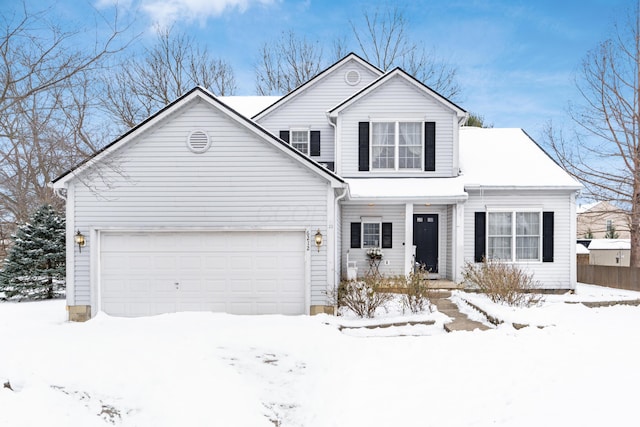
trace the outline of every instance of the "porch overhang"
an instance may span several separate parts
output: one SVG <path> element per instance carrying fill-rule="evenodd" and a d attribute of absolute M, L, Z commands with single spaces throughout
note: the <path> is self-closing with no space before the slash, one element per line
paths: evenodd
<path fill-rule="evenodd" d="M 464 188 L 464 182 L 458 177 L 453 178 L 357 178 L 345 179 L 349 187 L 349 193 L 345 202 L 385 204 L 410 203 L 417 204 L 449 204 L 464 203 L 468 198 L 468 194 Z"/>

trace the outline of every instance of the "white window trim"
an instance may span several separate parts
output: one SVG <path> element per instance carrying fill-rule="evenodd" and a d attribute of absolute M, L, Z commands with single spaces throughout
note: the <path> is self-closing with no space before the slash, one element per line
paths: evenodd
<path fill-rule="evenodd" d="M 382 223 L 381 219 L 373 218 L 361 218 L 361 248 L 365 249 L 376 248 L 382 248 Z M 365 246 L 364 241 L 365 232 L 364 231 L 364 224 L 378 224 L 378 246 Z"/>
<path fill-rule="evenodd" d="M 375 172 L 387 173 L 402 172 L 420 172 L 424 171 L 424 161 L 425 163 L 424 148 L 425 139 L 424 130 L 424 125 L 425 121 L 421 119 L 412 120 L 410 117 L 405 119 L 377 119 L 369 121 L 369 170 Z M 399 168 L 399 129 L 400 123 L 420 123 L 420 151 L 421 163 L 419 168 Z M 373 165 L 374 160 L 373 151 L 373 129 L 374 123 L 394 123 L 394 168 L 375 168 Z"/>
<path fill-rule="evenodd" d="M 295 148 L 302 153 L 308 156 L 310 156 L 310 129 L 308 128 L 290 128 L 289 131 L 289 144 L 294 148 Z M 306 153 L 298 149 L 294 146 L 293 135 L 294 132 L 302 132 L 306 133 L 307 137 L 306 143 L 307 151 Z"/>
<path fill-rule="evenodd" d="M 543 234 L 543 211 L 538 208 L 512 208 L 514 209 L 503 208 L 499 209 L 495 209 L 487 210 L 487 216 L 485 234 L 485 245 L 488 257 L 489 247 L 489 222 L 490 224 L 489 217 L 491 213 L 510 213 L 512 218 L 511 225 L 511 259 L 495 259 L 502 262 L 517 264 L 523 264 L 542 263 Z M 538 213 L 539 225 L 539 234 L 538 255 L 537 259 L 529 259 L 517 260 L 516 256 L 517 252 L 516 215 L 518 213 L 532 213 L 530 212 Z"/>

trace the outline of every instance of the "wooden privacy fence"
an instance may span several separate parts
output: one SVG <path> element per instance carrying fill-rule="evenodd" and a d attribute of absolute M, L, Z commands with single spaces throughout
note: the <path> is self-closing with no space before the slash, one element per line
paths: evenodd
<path fill-rule="evenodd" d="M 577 280 L 582 283 L 598 285 L 616 288 L 636 291 L 640 291 L 640 268 L 632 267 L 605 266 L 597 265 L 585 265 L 577 264 Z"/>

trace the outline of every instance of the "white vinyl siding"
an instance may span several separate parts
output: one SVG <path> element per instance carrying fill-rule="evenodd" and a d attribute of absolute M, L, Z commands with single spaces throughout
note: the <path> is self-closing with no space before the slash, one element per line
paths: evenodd
<path fill-rule="evenodd" d="M 455 244 L 453 241 L 454 236 L 453 229 L 455 210 L 454 206 L 446 206 L 446 227 L 445 229 L 450 237 L 444 240 L 446 246 L 444 251 L 445 255 L 444 259 L 445 259 L 446 264 L 443 268 L 444 272 L 445 270 L 446 277 L 450 279 L 454 277 L 453 256 L 453 248 Z"/>
<path fill-rule="evenodd" d="M 75 180 L 75 227 L 89 235 L 89 230 L 114 228 L 135 229 L 197 229 L 201 230 L 240 229 L 269 229 L 320 230 L 327 237 L 327 181 L 305 166 L 205 102 L 194 101 L 119 150 L 103 163 L 100 170 L 94 170 Z M 326 251 L 314 252 L 310 255 L 310 305 L 323 305 L 327 304 L 326 287 Z M 89 263 L 93 242 L 90 237 L 81 254 L 75 253 L 76 304 L 91 304 Z M 186 136 L 195 128 L 208 132 L 212 140 L 211 148 L 203 154 L 194 154 L 184 145 Z"/>
<path fill-rule="evenodd" d="M 520 261 L 516 264 L 526 271 L 534 274 L 534 279 L 540 282 L 543 288 L 550 289 L 572 289 L 574 285 L 571 278 L 571 267 L 575 259 L 572 255 L 571 245 L 575 246 L 575 236 L 571 234 L 572 222 L 576 220 L 571 215 L 571 191 L 535 190 L 486 190 L 482 191 L 469 191 L 469 199 L 465 204 L 465 238 L 464 243 L 465 251 L 464 255 L 465 261 L 474 262 L 474 218 L 475 212 L 490 212 L 492 207 L 507 207 L 512 211 L 525 211 L 554 212 L 554 257 L 553 262 L 527 261 Z"/>
<path fill-rule="evenodd" d="M 435 171 L 427 172 L 412 170 L 399 170 L 394 172 L 394 176 L 412 176 L 447 177 L 454 176 L 454 156 L 456 152 L 454 145 L 457 140 L 458 125 L 455 113 L 433 98 L 420 90 L 400 77 L 395 77 L 343 110 L 338 117 L 338 129 L 341 129 L 341 158 L 339 174 L 345 177 L 382 176 L 389 176 L 389 171 L 375 171 L 375 167 L 366 172 L 358 170 L 358 122 L 382 122 L 389 121 L 412 122 L 436 122 L 436 134 Z M 420 155 L 425 156 L 422 148 Z M 424 132 L 423 125 L 420 133 Z"/>
<path fill-rule="evenodd" d="M 327 119 L 326 112 L 351 95 L 366 86 L 379 76 L 355 61 L 351 60 L 334 70 L 329 74 L 322 77 L 320 81 L 294 95 L 292 99 L 284 101 L 272 111 L 257 120 L 261 125 L 276 135 L 282 130 L 297 128 L 307 128 L 320 131 L 321 147 L 320 156 L 313 159 L 321 162 L 335 162 L 334 135 L 334 129 Z M 349 85 L 345 80 L 345 73 L 356 70 L 361 76 L 360 82 L 355 85 Z"/>

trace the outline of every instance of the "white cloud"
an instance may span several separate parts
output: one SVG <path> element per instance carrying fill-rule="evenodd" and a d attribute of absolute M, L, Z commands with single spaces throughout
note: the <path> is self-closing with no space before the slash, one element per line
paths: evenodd
<path fill-rule="evenodd" d="M 168 25 L 174 22 L 185 21 L 189 22 L 196 21 L 203 23 L 209 18 L 219 16 L 228 11 L 234 9 L 243 12 L 255 4 L 264 5 L 273 4 L 277 0 L 142 0 L 140 4 L 140 10 L 149 15 L 151 20 L 163 26 Z M 102 1 L 110 1 L 108 0 L 99 0 Z"/>

